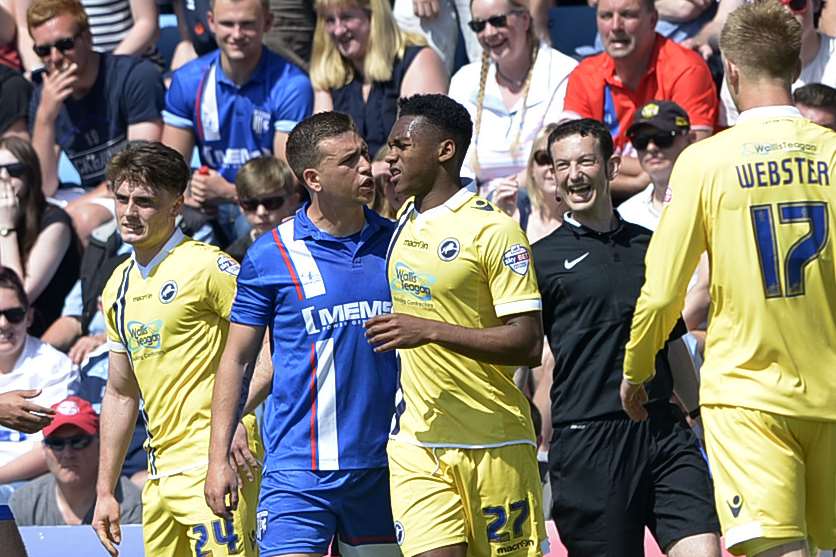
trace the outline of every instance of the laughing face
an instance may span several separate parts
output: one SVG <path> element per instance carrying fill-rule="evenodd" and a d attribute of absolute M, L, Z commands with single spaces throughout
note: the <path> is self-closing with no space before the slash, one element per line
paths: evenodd
<path fill-rule="evenodd" d="M 0 288 L 0 355 L 17 355 L 22 351 L 27 335 L 27 328 L 31 321 L 31 314 L 24 309 L 22 301 L 17 296 L 14 290 L 7 288 Z M 22 310 L 23 317 L 19 318 Z"/>
<path fill-rule="evenodd" d="M 324 7 L 318 10 L 318 15 L 327 33 L 342 56 L 352 62 L 361 66 L 366 54 L 371 26 L 371 16 L 369 11 L 356 5 Z"/>
<path fill-rule="evenodd" d="M 532 21 L 528 13 L 523 7 L 514 5 L 506 0 L 474 0 L 471 5 L 471 19 L 485 22 L 484 29 L 477 34 L 477 39 L 482 47 L 495 63 L 501 63 L 503 59 L 514 58 L 520 53 L 529 49 L 528 34 Z"/>
<path fill-rule="evenodd" d="M 597 140 L 594 136 L 575 134 L 559 139 L 552 144 L 551 151 L 558 193 L 565 202 L 569 210 L 575 215 L 594 214 L 603 209 L 609 210 L 606 206 L 609 202 L 609 181 L 615 174 L 618 162 L 618 156 L 611 157 L 608 162 L 603 159 Z"/>

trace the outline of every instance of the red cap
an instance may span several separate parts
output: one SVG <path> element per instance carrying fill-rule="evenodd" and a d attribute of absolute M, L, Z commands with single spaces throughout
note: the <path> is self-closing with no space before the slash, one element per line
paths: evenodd
<path fill-rule="evenodd" d="M 89 402 L 76 396 L 71 396 L 66 399 L 52 406 L 56 413 L 51 423 L 43 429 L 43 433 L 44 437 L 48 437 L 52 434 L 59 428 L 65 425 L 72 425 L 77 427 L 89 435 L 94 435 L 98 434 L 99 422 L 99 418 L 95 411 Z"/>

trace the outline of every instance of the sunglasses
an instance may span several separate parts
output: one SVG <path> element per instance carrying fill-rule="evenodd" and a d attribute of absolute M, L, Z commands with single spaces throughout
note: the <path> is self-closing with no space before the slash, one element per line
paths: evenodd
<path fill-rule="evenodd" d="M 495 28 L 505 28 L 507 25 L 507 19 L 509 15 L 512 15 L 522 13 L 522 10 L 514 10 L 506 14 L 497 15 L 491 16 L 486 19 L 473 19 L 467 23 L 468 25 L 473 32 L 477 33 L 481 33 L 485 28 L 488 23 Z"/>
<path fill-rule="evenodd" d="M 80 33 L 72 37 L 61 38 L 51 44 L 37 45 L 33 45 L 34 52 L 40 57 L 46 57 L 50 55 L 52 48 L 55 48 L 63 54 L 67 51 L 74 49 L 76 40 L 80 34 Z"/>
<path fill-rule="evenodd" d="M 787 6 L 793 13 L 800 14 L 806 12 L 808 5 L 808 0 L 779 0 L 781 4 Z"/>
<path fill-rule="evenodd" d="M 645 150 L 648 146 L 651 140 L 658 148 L 663 149 L 670 147 L 673 143 L 676 137 L 685 133 L 680 131 L 674 131 L 670 132 L 666 132 L 637 134 L 630 139 L 634 147 L 638 150 Z"/>
<path fill-rule="evenodd" d="M 28 169 L 28 166 L 21 162 L 17 162 L 8 164 L 0 165 L 0 171 L 5 169 L 9 176 L 15 178 L 21 178 L 25 173 Z"/>
<path fill-rule="evenodd" d="M 541 166 L 549 166 L 553 163 L 547 151 L 543 150 L 536 150 L 533 155 L 533 160 L 536 165 Z"/>
<path fill-rule="evenodd" d="M 257 210 L 259 206 L 263 206 L 268 211 L 272 211 L 277 210 L 283 206 L 286 200 L 284 196 L 269 196 L 271 197 L 253 198 L 245 198 L 239 199 L 239 205 L 246 211 L 253 211 Z"/>
<path fill-rule="evenodd" d="M 25 319 L 27 311 L 22 307 L 16 307 L 0 310 L 0 316 L 5 317 L 8 322 L 12 324 L 19 324 Z"/>
<path fill-rule="evenodd" d="M 43 441 L 46 446 L 54 451 L 61 452 L 68 446 L 74 450 L 82 450 L 86 448 L 91 444 L 95 437 L 90 435 L 80 435 L 67 438 L 58 438 L 46 437 Z"/>

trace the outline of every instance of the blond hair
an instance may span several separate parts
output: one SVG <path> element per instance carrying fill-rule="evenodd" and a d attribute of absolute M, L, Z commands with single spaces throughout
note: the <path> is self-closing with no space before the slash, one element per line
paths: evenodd
<path fill-rule="evenodd" d="M 795 72 L 800 69 L 800 57 L 802 34 L 801 24 L 776 0 L 766 0 L 750 4 L 744 4 L 729 15 L 720 36 L 720 48 L 726 58 L 739 67 L 741 74 L 750 78 L 765 78 L 782 79 L 789 84 L 795 80 Z"/>
<path fill-rule="evenodd" d="M 535 164 L 535 153 L 538 151 L 546 151 L 548 154 L 548 135 L 557 127 L 557 123 L 550 123 L 542 128 L 538 133 L 532 144 L 526 169 L 526 181 L 525 185 L 531 204 L 532 210 L 540 209 L 544 201 L 542 189 L 535 181 L 533 177 L 533 169 Z"/>
<path fill-rule="evenodd" d="M 363 68 L 364 78 L 370 82 L 385 82 L 391 79 L 395 58 L 403 58 L 407 46 L 416 45 L 425 45 L 426 41 L 421 36 L 401 30 L 394 19 L 388 0 L 315 0 L 316 12 L 329 8 L 350 8 L 354 7 L 367 11 L 370 19 L 370 30 Z M 342 56 L 326 30 L 323 17 L 318 14 L 314 35 L 310 69 L 311 82 L 316 89 L 327 90 L 342 87 L 353 81 L 355 77 L 355 70 L 350 61 Z"/>
<path fill-rule="evenodd" d="M 514 9 L 523 10 L 529 17 L 528 40 L 531 49 L 530 66 L 523 85 L 523 99 L 519 125 L 515 137 L 510 146 L 509 151 L 515 159 L 518 151 L 527 108 L 526 102 L 533 76 L 534 69 L 539 50 L 539 43 L 534 30 L 533 18 L 525 5 L 516 0 L 508 0 L 509 5 Z M 479 88 L 477 96 L 473 138 L 473 150 L 469 163 L 474 172 L 478 176 L 479 169 L 478 150 L 478 142 L 481 125 L 488 71 L 490 66 L 490 58 L 487 50 L 483 50 L 481 60 Z"/>
<path fill-rule="evenodd" d="M 236 195 L 240 198 L 255 198 L 273 194 L 283 193 L 289 196 L 296 191 L 296 179 L 288 164 L 282 159 L 267 155 L 248 160 L 240 169 L 235 178 Z"/>
<path fill-rule="evenodd" d="M 89 23 L 88 18 L 83 6 L 79 0 L 33 0 L 26 12 L 27 24 L 30 35 L 33 29 L 42 25 L 48 21 L 61 15 L 70 15 L 75 21 L 78 27 L 77 32 L 81 33 L 89 30 Z"/>

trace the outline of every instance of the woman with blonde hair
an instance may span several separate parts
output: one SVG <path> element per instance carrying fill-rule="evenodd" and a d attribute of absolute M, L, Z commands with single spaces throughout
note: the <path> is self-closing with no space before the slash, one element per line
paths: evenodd
<path fill-rule="evenodd" d="M 449 95 L 466 107 L 474 121 L 474 133 L 462 173 L 474 178 L 481 193 L 494 199 L 500 207 L 509 212 L 513 211 L 518 186 L 524 181 L 524 171 L 533 140 L 545 123 L 561 121 L 568 76 L 577 64 L 575 60 L 538 41 L 527 5 L 518 0 L 472 0 L 471 5 L 472 18 L 469 24 L 483 48 L 482 61 L 466 65 L 453 76 Z"/>
<path fill-rule="evenodd" d="M 531 244 L 548 235 L 563 224 L 563 215 L 567 209 L 566 204 L 557 196 L 557 186 L 553 170 L 552 161 L 548 151 L 548 137 L 558 124 L 551 123 L 542 129 L 534 140 L 526 168 L 525 191 L 520 194 L 517 205 L 520 225 L 525 232 Z"/>
<path fill-rule="evenodd" d="M 317 19 L 310 70 L 310 77 L 315 90 L 314 112 L 333 110 L 351 115 L 361 134 L 368 144 L 369 152 L 374 153 L 385 143 L 396 117 L 398 99 L 420 93 L 447 93 L 448 75 L 440 58 L 419 36 L 406 33 L 400 30 L 394 20 L 388 0 L 316 0 Z"/>

